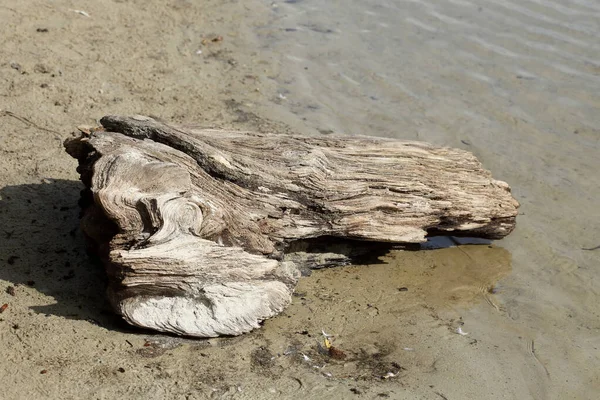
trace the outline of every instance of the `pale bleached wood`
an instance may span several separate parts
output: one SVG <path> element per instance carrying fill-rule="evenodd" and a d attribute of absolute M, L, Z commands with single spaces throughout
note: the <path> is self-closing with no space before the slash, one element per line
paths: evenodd
<path fill-rule="evenodd" d="M 330 252 L 321 256 L 298 251 L 302 246 L 292 246 L 297 253 L 283 257 L 292 242 L 324 237 L 395 243 L 417 243 L 425 241 L 429 232 L 499 239 L 513 230 L 518 206 L 505 182 L 494 180 L 470 152 L 422 143 L 363 137 L 306 137 L 170 126 L 147 117 L 105 117 L 101 120 L 103 129 L 66 142 L 67 151 L 80 162 L 79 171 L 87 190 L 84 194 L 82 227 L 96 253 L 103 257 L 109 277 L 109 297 L 117 312 L 134 325 L 180 334 L 204 337 L 241 334 L 259 326 L 259 322 L 280 312 L 290 301 L 303 259 L 312 268 L 347 263 L 347 255 Z"/>

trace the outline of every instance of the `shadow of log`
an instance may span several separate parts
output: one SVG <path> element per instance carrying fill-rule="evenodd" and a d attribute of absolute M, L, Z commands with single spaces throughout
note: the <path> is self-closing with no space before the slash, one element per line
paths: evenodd
<path fill-rule="evenodd" d="M 61 316 L 69 319 L 86 320 L 110 329 L 129 330 L 133 329 L 114 314 L 107 302 L 105 294 L 106 274 L 102 265 L 98 260 L 86 254 L 85 243 L 79 229 L 79 209 L 77 201 L 83 186 L 80 182 L 67 180 L 46 180 L 45 183 L 8 186 L 0 189 L 0 261 L 3 265 L 0 269 L 0 279 L 9 283 L 0 288 L 4 292 L 13 286 L 16 302 L 23 293 L 19 288 L 27 286 L 32 287 L 44 295 L 54 298 L 57 303 L 40 306 L 31 306 L 32 310 L 41 314 Z"/>

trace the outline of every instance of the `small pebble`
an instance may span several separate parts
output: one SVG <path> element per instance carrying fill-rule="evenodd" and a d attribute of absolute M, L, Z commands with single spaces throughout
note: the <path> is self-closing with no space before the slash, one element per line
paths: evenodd
<path fill-rule="evenodd" d="M 10 65 L 11 68 L 16 70 L 20 72 L 22 72 L 22 67 L 19 63 L 13 62 L 11 62 Z"/>
<path fill-rule="evenodd" d="M 50 71 L 50 70 L 46 65 L 39 63 L 34 66 L 34 72 L 45 74 L 49 73 Z"/>

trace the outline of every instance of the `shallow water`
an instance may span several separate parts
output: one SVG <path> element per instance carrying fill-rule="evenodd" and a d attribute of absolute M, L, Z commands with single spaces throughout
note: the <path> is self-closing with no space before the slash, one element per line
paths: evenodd
<path fill-rule="evenodd" d="M 482 399 L 492 395 L 510 398 L 595 398 L 600 389 L 600 250 L 582 250 L 600 245 L 600 155 L 600 2 L 581 0 L 558 1 L 376 0 L 328 1 L 306 0 L 271 3 L 272 23 L 256 29 L 264 49 L 278 60 L 278 72 L 270 76 L 279 91 L 276 97 L 254 105 L 263 114 L 311 134 L 369 135 L 421 140 L 471 150 L 496 177 L 509 183 L 521 205 L 516 232 L 496 244 L 512 254 L 512 270 L 500 279 L 493 303 L 481 297 L 477 304 L 460 308 L 464 329 L 486 346 L 454 352 L 454 369 L 424 380 L 445 385 L 448 398 L 474 398 L 468 387 L 486 384 Z M 404 256 L 396 254 L 388 263 L 401 269 Z M 467 275 L 463 286 L 469 291 L 477 284 Z M 324 281 L 334 272 L 323 272 Z M 454 384 L 448 384 L 448 377 L 456 377 Z M 439 275 L 438 284 L 448 278 Z M 436 293 L 448 290 L 441 285 Z"/>

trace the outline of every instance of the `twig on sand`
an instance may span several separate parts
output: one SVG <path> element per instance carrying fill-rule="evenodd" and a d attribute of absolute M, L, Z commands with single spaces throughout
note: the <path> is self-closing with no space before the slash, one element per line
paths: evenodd
<path fill-rule="evenodd" d="M 0 117 L 5 116 L 9 116 L 14 118 L 20 121 L 36 128 L 54 134 L 54 136 L 57 140 L 61 140 L 60 132 L 55 131 L 41 126 L 24 117 L 19 116 L 12 112 L 7 110 L 0 110 Z"/>
<path fill-rule="evenodd" d="M 598 249 L 600 249 L 600 245 L 597 245 L 597 246 L 589 248 L 582 248 L 582 250 L 590 251 Z"/>

